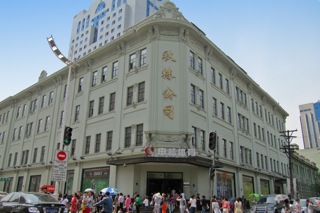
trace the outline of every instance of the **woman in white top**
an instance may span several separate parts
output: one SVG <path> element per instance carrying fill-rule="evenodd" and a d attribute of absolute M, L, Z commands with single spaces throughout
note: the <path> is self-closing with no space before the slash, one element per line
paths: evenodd
<path fill-rule="evenodd" d="M 314 209 L 318 207 L 320 205 L 317 205 L 313 204 L 311 200 L 309 199 L 310 198 L 306 199 L 306 204 L 308 211 L 308 213 L 313 213 Z"/>
<path fill-rule="evenodd" d="M 197 206 L 196 203 L 197 201 L 194 195 L 193 194 L 189 200 L 190 207 L 190 211 L 191 209 L 190 213 L 195 213 L 196 211 Z"/>
<path fill-rule="evenodd" d="M 220 213 L 220 208 L 219 204 L 216 199 L 217 198 L 212 198 L 211 202 L 212 200 L 212 213 Z"/>
<path fill-rule="evenodd" d="M 180 213 L 185 213 L 185 208 L 186 202 L 185 198 L 184 193 L 179 194 L 181 195 L 175 200 L 179 201 L 179 203 Z"/>

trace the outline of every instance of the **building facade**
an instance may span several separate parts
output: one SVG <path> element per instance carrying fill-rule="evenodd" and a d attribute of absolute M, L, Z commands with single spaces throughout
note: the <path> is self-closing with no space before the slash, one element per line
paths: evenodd
<path fill-rule="evenodd" d="M 295 197 L 304 198 L 312 197 L 318 195 L 319 195 L 319 193 L 316 188 L 315 185 L 319 177 L 318 174 L 319 169 L 316 164 L 316 163 L 311 160 L 310 161 L 309 155 L 305 156 L 301 154 L 300 155 L 300 151 L 305 151 L 303 150 L 296 150 L 292 155 L 293 182 L 294 190 Z M 318 159 L 318 158 L 314 160 L 320 161 Z M 311 149 L 307 149 L 305 150 L 309 150 Z"/>
<path fill-rule="evenodd" d="M 320 101 L 317 101 L 319 102 L 300 105 L 299 104 L 300 116 L 300 120 L 302 132 L 304 148 L 306 149 L 313 148 L 317 149 L 320 148 L 320 122 Z"/>
<path fill-rule="evenodd" d="M 69 58 L 75 61 L 79 60 L 82 57 L 110 42 L 122 35 L 124 30 L 130 27 L 149 16 L 159 9 L 162 4 L 168 0 L 94 0 L 89 9 L 87 10 L 83 10 L 74 17 L 71 34 L 69 52 Z"/>
<path fill-rule="evenodd" d="M 59 191 L 67 193 L 92 188 L 97 191 L 108 186 L 115 187 L 125 194 L 132 194 L 138 191 L 142 196 L 157 192 L 183 192 L 188 196 L 198 193 L 208 196 L 214 194 L 220 197 L 248 196 L 251 192 L 265 194 L 286 192 L 286 180 L 288 176 L 288 157 L 278 149 L 285 143 L 279 132 L 285 130 L 287 112 L 250 77 L 247 73 L 225 54 L 194 25 L 184 18 L 173 3 L 167 2 L 156 13 L 126 30 L 119 38 L 80 58 L 73 69 L 70 83 L 67 87 L 68 66 L 48 76 L 43 70 L 37 83 L 0 103 L 0 177 L 9 181 L 0 182 L 0 190 L 9 191 L 38 191 L 42 184 L 53 184 L 53 165 L 56 159 L 57 150 L 64 150 L 68 152 L 66 181 L 59 185 Z M 65 147 L 60 139 L 64 131 L 64 124 L 73 128 L 71 145 Z M 217 133 L 217 146 L 215 151 L 209 149 L 208 140 L 210 132 Z M 213 182 L 209 176 L 209 170 L 213 166 L 214 175 Z M 68 110 L 64 112 L 65 103 Z"/>

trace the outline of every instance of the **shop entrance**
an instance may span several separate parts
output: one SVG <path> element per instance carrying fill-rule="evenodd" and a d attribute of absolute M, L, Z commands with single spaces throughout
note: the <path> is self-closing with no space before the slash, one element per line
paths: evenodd
<path fill-rule="evenodd" d="M 171 172 L 147 172 L 147 193 L 150 197 L 151 194 L 158 193 L 158 192 L 163 193 L 172 192 L 172 190 L 175 190 L 175 192 L 179 193 L 183 192 L 183 173 Z"/>

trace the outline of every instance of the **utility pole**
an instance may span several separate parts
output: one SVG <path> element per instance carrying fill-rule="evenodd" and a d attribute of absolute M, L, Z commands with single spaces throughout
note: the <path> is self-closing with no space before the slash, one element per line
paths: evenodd
<path fill-rule="evenodd" d="M 278 132 L 282 134 L 281 136 L 285 138 L 286 144 L 282 147 L 280 147 L 280 151 L 281 149 L 287 156 L 289 160 L 289 170 L 290 188 L 290 199 L 296 198 L 294 191 L 293 182 L 293 178 L 292 159 L 292 155 L 294 152 L 294 151 L 298 149 L 297 146 L 292 145 L 291 143 L 294 137 L 295 138 L 297 137 L 292 134 L 298 130 L 285 130 L 287 131 Z"/>

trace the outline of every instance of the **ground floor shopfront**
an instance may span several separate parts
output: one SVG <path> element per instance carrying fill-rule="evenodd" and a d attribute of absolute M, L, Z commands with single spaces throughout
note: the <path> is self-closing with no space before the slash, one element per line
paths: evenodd
<path fill-rule="evenodd" d="M 59 191 L 70 194 L 74 192 L 91 188 L 98 192 L 103 188 L 108 187 L 114 187 L 125 194 L 133 194 L 138 191 L 141 196 L 149 195 L 156 192 L 170 192 L 174 191 L 179 193 L 184 192 L 187 197 L 198 193 L 207 197 L 210 195 L 216 195 L 220 197 L 248 196 L 252 192 L 261 194 L 280 193 L 285 193 L 286 187 L 284 179 L 252 169 L 246 169 L 232 165 L 224 164 L 222 168 L 216 168 L 213 182 L 209 176 L 209 167 L 198 165 L 201 163 L 190 163 L 193 161 L 177 160 L 173 161 L 167 160 L 155 159 L 151 161 L 144 161 L 124 163 L 122 162 L 107 164 L 105 160 L 72 162 L 68 163 L 68 168 L 66 182 L 59 183 Z M 57 183 L 52 182 L 52 166 L 43 166 L 39 165 L 39 167 L 18 169 L 11 171 L 0 173 L 0 178 L 5 178 L 11 180 L 6 182 L 0 182 L 0 191 L 39 191 L 40 187 L 45 184 L 54 185 Z"/>

